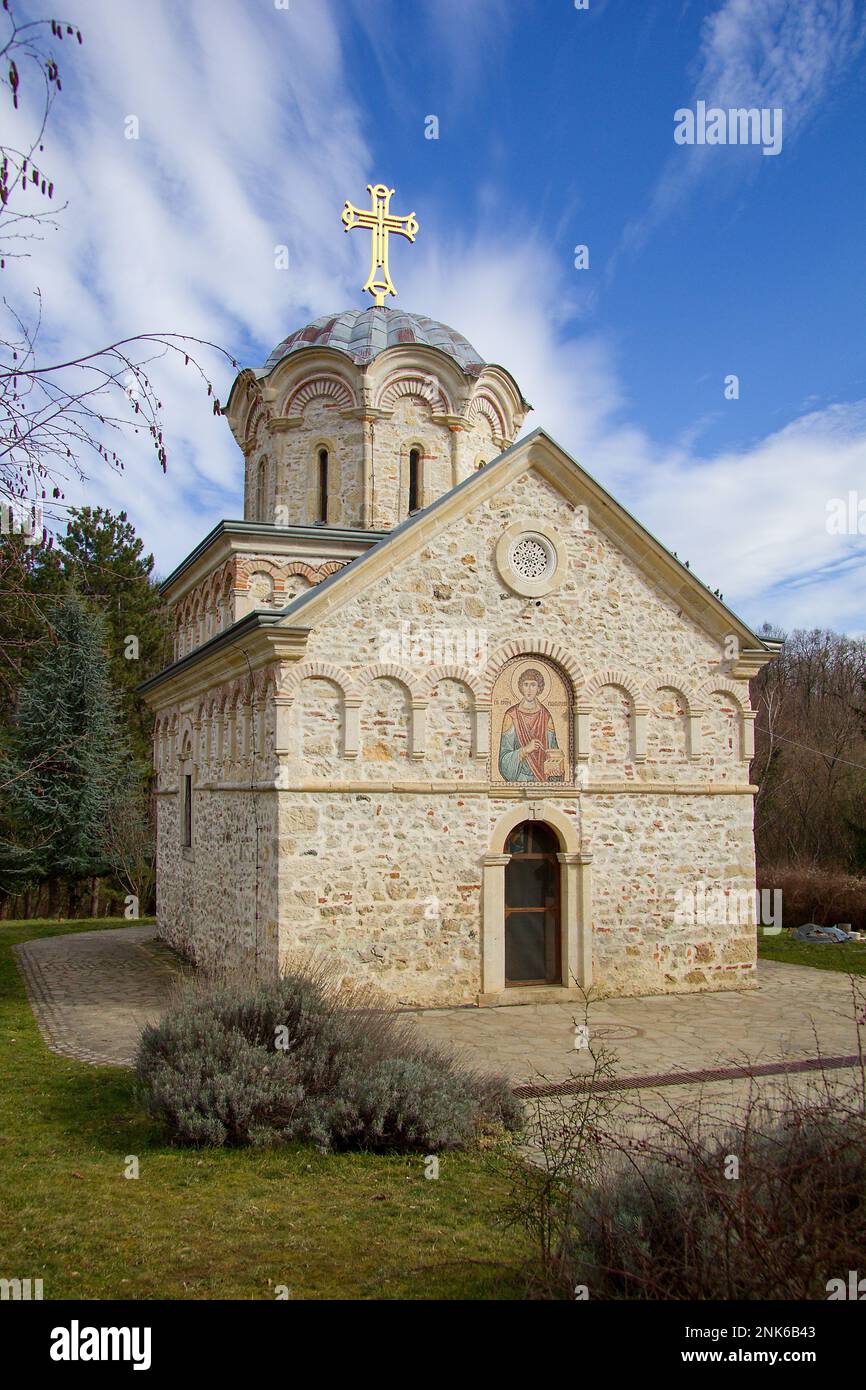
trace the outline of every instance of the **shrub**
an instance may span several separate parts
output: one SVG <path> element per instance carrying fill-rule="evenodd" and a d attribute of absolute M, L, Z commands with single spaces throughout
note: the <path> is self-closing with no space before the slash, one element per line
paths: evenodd
<path fill-rule="evenodd" d="M 831 1097 L 814 1107 L 790 1095 L 785 1113 L 772 1115 L 750 1105 L 743 1122 L 709 1138 L 699 1138 L 681 1126 L 662 1144 L 644 1141 L 596 1185 L 571 1194 L 570 1218 L 560 1252 L 562 1285 L 586 1285 L 592 1298 L 614 1299 L 765 1300 L 826 1298 L 828 1280 L 864 1266 L 866 1259 L 866 1120 Z M 731 1155 L 739 1160 L 739 1177 L 726 1176 Z"/>
<path fill-rule="evenodd" d="M 161 1025 L 144 1029 L 138 1060 L 138 1077 L 145 1082 L 147 1109 L 164 1120 L 181 1143 L 214 1145 L 263 1142 L 274 1124 L 282 1121 L 286 1111 L 298 1106 L 303 1095 L 292 1060 L 278 1052 L 270 1054 L 250 1042 L 239 1031 L 225 1027 L 221 1021 L 185 1010 L 165 1019 Z"/>
<path fill-rule="evenodd" d="M 784 928 L 793 928 L 808 922 L 815 922 L 822 925 L 834 925 L 840 922 L 850 923 L 853 930 L 866 931 L 866 877 L 847 874 L 839 870 L 807 866 L 768 865 L 760 867 L 758 878 L 759 886 L 771 889 L 780 889 L 782 893 L 783 921 Z"/>
<path fill-rule="evenodd" d="M 466 1146 L 485 1128 L 516 1131 L 522 1123 L 522 1109 L 503 1078 L 462 1069 L 449 1053 L 422 1043 L 394 1008 L 384 1008 L 363 989 L 338 990 L 325 972 L 307 966 L 270 983 L 241 978 L 214 984 L 193 983 L 160 1023 L 144 1029 L 137 1058 L 137 1073 L 146 1109 L 166 1124 L 176 1142 L 197 1145 L 258 1144 L 297 1140 L 332 1148 L 430 1152 Z"/>

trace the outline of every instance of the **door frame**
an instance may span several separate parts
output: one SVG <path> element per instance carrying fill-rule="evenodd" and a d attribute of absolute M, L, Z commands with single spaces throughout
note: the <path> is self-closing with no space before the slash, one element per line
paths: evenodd
<path fill-rule="evenodd" d="M 559 985 L 563 984 L 562 969 L 562 865 L 555 862 L 555 891 L 553 904 L 555 928 L 554 962 L 556 969 L 556 979 L 538 979 L 509 980 L 507 976 L 507 955 L 509 916 L 514 913 L 525 913 L 540 910 L 517 906 L 509 907 L 507 898 L 509 865 L 514 859 L 536 861 L 558 859 L 557 850 L 550 854 L 532 851 L 523 855 L 511 854 L 505 868 L 504 930 L 506 953 L 506 976 L 505 987 L 510 990 L 523 987 L 543 985 Z M 520 822 L 516 830 L 522 825 L 542 826 L 551 832 L 558 847 L 558 836 L 546 822 L 534 818 L 530 821 Z M 545 958 L 547 958 L 548 943 L 545 938 Z"/>
<path fill-rule="evenodd" d="M 482 977 L 478 1003 L 482 1005 L 510 1004 L 579 998 L 592 984 L 592 916 L 591 853 L 587 842 L 582 843 L 574 820 L 547 802 L 534 800 L 521 802 L 500 817 L 491 834 L 489 850 L 483 857 L 482 914 Z M 542 820 L 555 832 L 560 846 L 557 856 L 560 866 L 560 919 L 561 985 L 536 984 L 505 987 L 505 870 L 511 856 L 504 851 L 509 833 L 522 821 Z"/>

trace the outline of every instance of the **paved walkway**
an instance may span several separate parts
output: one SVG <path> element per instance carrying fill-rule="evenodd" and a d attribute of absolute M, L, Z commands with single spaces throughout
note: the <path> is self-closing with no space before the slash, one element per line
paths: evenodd
<path fill-rule="evenodd" d="M 754 1065 L 790 1064 L 821 1055 L 829 1058 L 857 1054 L 858 1045 L 850 983 L 845 974 L 761 960 L 758 971 L 758 988 L 749 991 L 605 999 L 589 1005 L 588 1022 L 591 1039 L 616 1056 L 615 1073 L 621 1077 L 653 1077 L 655 1084 L 681 1073 L 710 1072 Z M 503 1069 L 517 1085 L 557 1083 L 588 1072 L 593 1064 L 586 1050 L 575 1050 L 575 1023 L 585 1022 L 581 1005 L 544 1004 L 482 1009 L 424 1010 L 414 1015 L 427 1038 L 457 1046 L 470 1063 Z"/>
<path fill-rule="evenodd" d="M 47 1045 L 59 1054 L 95 1064 L 131 1066 L 142 1027 L 160 1017 L 183 970 L 179 958 L 156 938 L 155 924 L 42 938 L 14 947 L 35 1017 Z"/>
<path fill-rule="evenodd" d="M 747 1066 L 794 1066 L 819 1055 L 846 1060 L 838 1075 L 852 1081 L 851 1058 L 858 1050 L 850 983 L 843 974 L 765 961 L 759 965 L 758 988 L 750 991 L 602 1000 L 589 1006 L 589 1033 L 615 1055 L 614 1074 L 622 1084 L 640 1076 L 645 1087 L 668 1087 L 666 1103 L 676 1103 L 678 1092 L 700 1079 L 731 1089 Z M 130 1065 L 143 1024 L 160 1017 L 184 968 L 177 955 L 157 940 L 154 925 L 42 938 L 15 948 L 32 1006 L 47 1045 L 60 1054 L 97 1064 Z M 505 1071 L 515 1086 L 560 1086 L 586 1074 L 591 1064 L 586 1051 L 574 1049 L 574 1022 L 584 1018 L 574 1005 L 543 1004 L 483 1009 L 468 1008 L 411 1011 L 423 1037 L 456 1048 L 470 1065 Z"/>

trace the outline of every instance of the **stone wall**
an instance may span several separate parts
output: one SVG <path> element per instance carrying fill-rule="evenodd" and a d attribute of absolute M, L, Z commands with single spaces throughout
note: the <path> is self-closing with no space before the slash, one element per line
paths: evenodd
<path fill-rule="evenodd" d="M 495 822 L 509 803 L 480 793 L 388 793 L 371 791 L 280 793 L 279 882 L 282 958 L 312 949 L 330 956 L 347 979 L 371 983 L 404 1002 L 422 1005 L 475 1003 L 481 987 L 481 866 Z M 619 995 L 742 988 L 755 968 L 755 933 L 733 921 L 693 925 L 681 922 L 682 889 L 698 883 L 735 893 L 754 888 L 754 861 L 751 846 L 751 796 L 671 796 L 625 793 L 614 796 L 588 796 L 581 801 L 583 836 L 592 846 L 594 983 L 599 993 Z M 545 802 L 575 816 L 574 803 L 551 796 Z"/>
<path fill-rule="evenodd" d="M 278 919 L 276 862 L 277 824 L 277 798 L 274 792 L 251 792 L 242 786 L 228 790 L 197 786 L 193 792 L 192 849 L 182 849 L 180 786 L 175 790 L 164 789 L 157 797 L 157 913 L 160 935 L 176 949 L 200 965 L 210 969 L 257 963 L 263 973 L 276 970 L 278 950 Z"/>
<path fill-rule="evenodd" d="M 725 894 L 734 905 L 755 888 L 747 681 L 735 679 L 723 649 L 611 539 L 597 517 L 585 515 L 533 469 L 446 526 L 421 517 L 414 552 L 316 622 L 300 666 L 287 662 L 251 686 L 235 683 L 158 714 L 160 922 L 164 936 L 203 961 L 259 949 L 259 961 L 274 969 L 298 950 L 322 949 L 348 977 L 373 983 L 408 1004 L 468 1004 L 482 993 L 482 876 L 498 821 L 537 791 L 490 786 L 488 723 L 492 682 L 505 660 L 522 651 L 555 662 L 586 725 L 565 787 L 544 789 L 544 799 L 572 829 L 592 898 L 591 929 L 597 989 L 615 994 L 742 988 L 755 970 L 755 932 L 736 912 L 708 921 L 682 914 L 690 895 Z M 495 557 L 499 537 L 517 520 L 556 531 L 564 558 L 561 583 L 540 599 L 522 597 L 501 580 Z M 194 854 L 179 851 L 178 779 L 191 761 L 197 784 Z M 472 632 L 474 649 L 461 663 L 436 662 L 421 635 Z M 256 861 L 259 866 L 258 908 L 252 900 Z M 397 661 L 385 648 L 397 635 Z"/>

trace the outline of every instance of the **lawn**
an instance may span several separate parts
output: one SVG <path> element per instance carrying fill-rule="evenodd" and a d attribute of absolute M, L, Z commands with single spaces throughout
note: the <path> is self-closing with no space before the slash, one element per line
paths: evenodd
<path fill-rule="evenodd" d="M 425 1179 L 423 1156 L 327 1155 L 302 1147 L 275 1151 L 184 1150 L 170 1147 L 136 1102 L 132 1073 L 122 1068 L 94 1067 L 62 1058 L 44 1047 L 10 947 L 29 938 L 133 924 L 103 921 L 0 923 L 0 1277 L 42 1278 L 45 1298 L 146 1299 L 272 1298 L 282 1284 L 298 1299 L 498 1299 L 519 1297 L 519 1268 L 525 1253 L 519 1236 L 502 1223 L 503 1181 L 490 1154 L 442 1155 L 438 1180 Z M 139 1178 L 124 1178 L 128 1155 L 139 1158 Z"/>
<path fill-rule="evenodd" d="M 851 974 L 866 975 L 866 942 L 830 943 L 812 943 L 795 941 L 784 931 L 777 935 L 771 935 L 758 931 L 758 954 L 760 958 L 782 961 L 789 964 L 804 965 Z"/>

